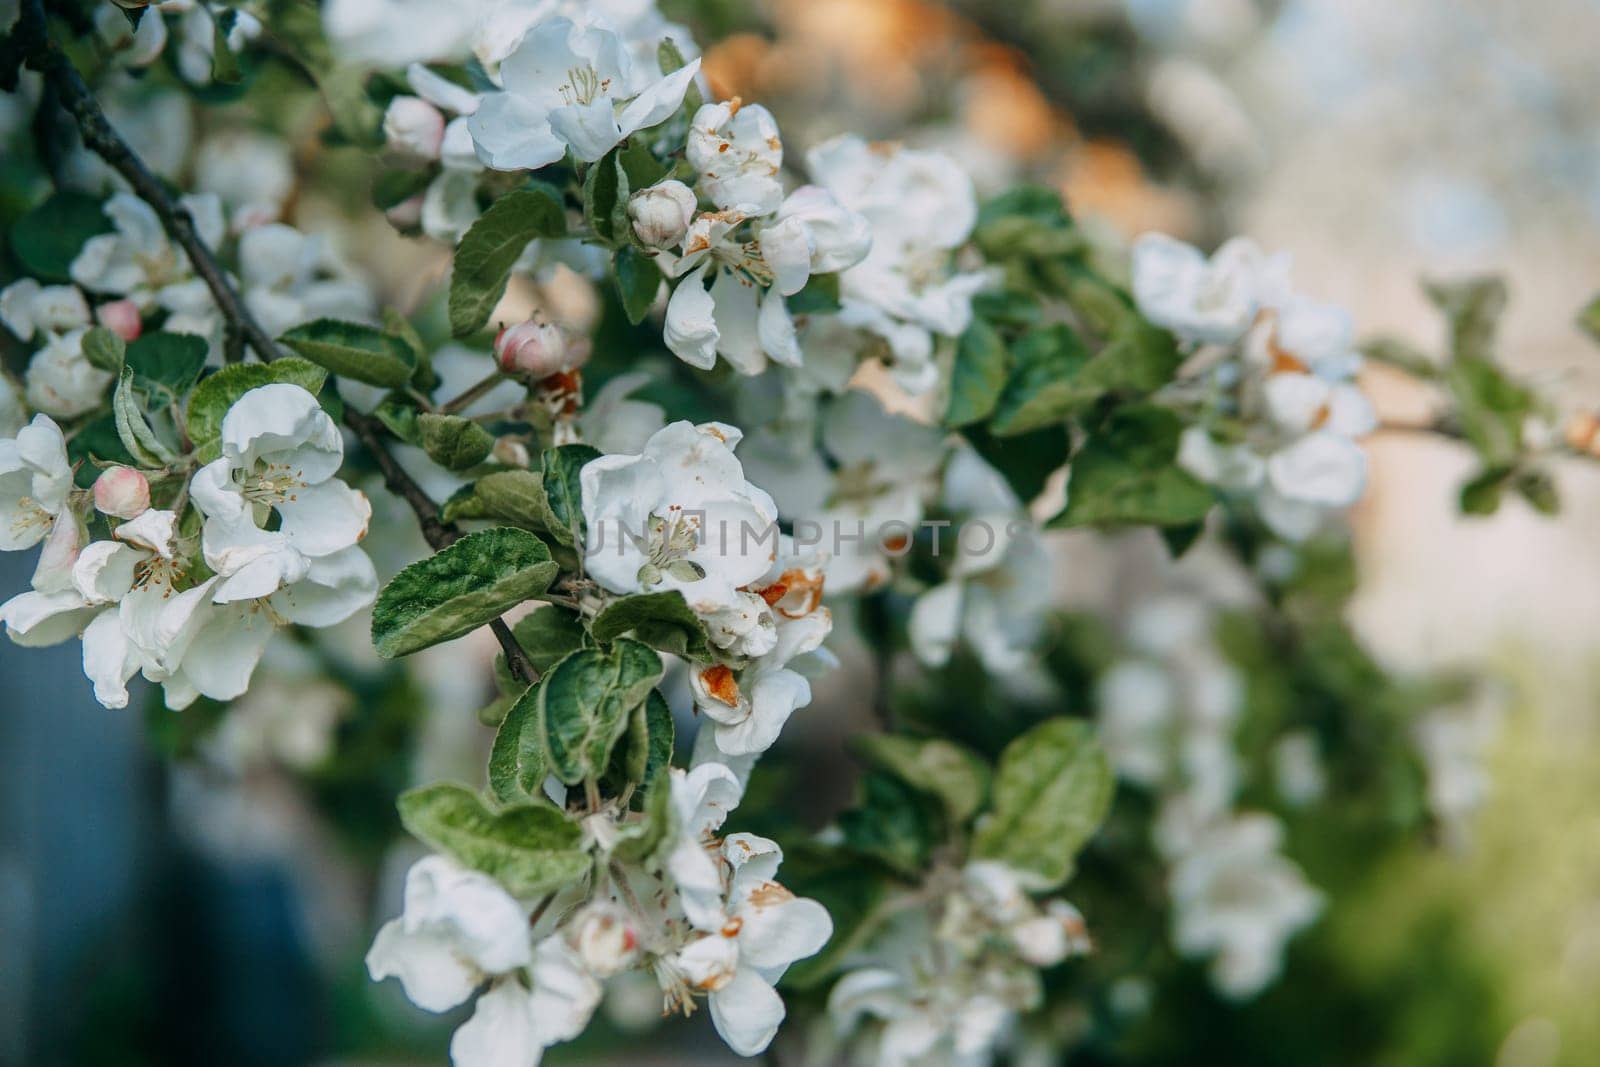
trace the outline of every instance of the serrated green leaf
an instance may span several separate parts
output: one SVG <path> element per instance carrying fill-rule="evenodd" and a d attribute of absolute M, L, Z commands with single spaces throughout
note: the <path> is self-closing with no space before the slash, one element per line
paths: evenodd
<path fill-rule="evenodd" d="M 118 432 L 114 414 L 108 413 L 85 424 L 66 442 L 69 459 L 78 466 L 74 483 L 80 488 L 90 489 L 104 465 L 138 466 L 137 461 L 125 448 Z"/>
<path fill-rule="evenodd" d="M 372 202 L 380 211 L 386 211 L 425 191 L 437 174 L 437 168 L 422 169 L 391 169 L 383 171 L 374 178 L 372 186 Z"/>
<path fill-rule="evenodd" d="M 591 860 L 581 848 L 582 830 L 562 812 L 547 804 L 526 804 L 492 812 L 475 792 L 456 784 L 438 783 L 403 793 L 397 804 L 404 827 L 415 837 L 466 866 L 489 875 L 514 896 L 529 897 L 557 890 L 581 879 L 590 870 Z"/>
<path fill-rule="evenodd" d="M 490 473 L 479 478 L 474 487 L 474 494 L 482 506 L 484 514 L 498 520 L 538 531 L 549 531 L 554 521 L 545 494 L 543 477 L 541 473 L 527 470 L 509 470 Z"/>
<path fill-rule="evenodd" d="M 607 768 L 612 750 L 626 728 L 633 708 L 643 702 L 662 675 L 660 655 L 641 643 L 624 639 L 605 649 L 582 649 L 561 660 L 546 674 L 540 686 L 539 711 L 544 728 L 544 745 L 552 772 L 568 785 L 599 777 Z"/>
<path fill-rule="evenodd" d="M 922 872 L 941 833 L 943 818 L 937 801 L 908 786 L 897 777 L 879 772 L 867 772 L 860 781 L 861 799 L 857 806 L 841 814 L 837 820 L 846 845 L 853 850 L 874 859 L 904 877 L 915 878 Z"/>
<path fill-rule="evenodd" d="M 625 314 L 630 323 L 638 324 L 645 318 L 654 302 L 662 280 L 662 274 L 655 260 L 628 244 L 618 251 L 614 260 L 614 276 Z"/>
<path fill-rule="evenodd" d="M 421 446 L 421 432 L 419 424 L 420 409 L 415 400 L 405 393 L 395 392 L 386 395 L 372 414 L 398 439 L 407 443 Z"/>
<path fill-rule="evenodd" d="M 627 728 L 614 751 L 605 782 L 612 792 L 619 793 L 629 788 L 645 788 L 670 765 L 675 741 L 675 728 L 670 708 L 658 690 L 652 690 L 643 702 L 635 707 L 630 714 Z"/>
<path fill-rule="evenodd" d="M 953 742 L 936 738 L 920 739 L 894 735 L 864 734 L 851 739 L 851 748 L 869 765 L 940 801 L 953 827 L 962 825 L 978 812 L 987 796 L 990 769 L 978 755 Z"/>
<path fill-rule="evenodd" d="M 139 466 L 147 468 L 160 468 L 173 461 L 177 455 L 159 440 L 149 425 L 141 408 L 133 384 L 133 370 L 124 364 L 113 398 L 113 413 L 118 434 L 125 448 Z"/>
<path fill-rule="evenodd" d="M 180 396 L 193 387 L 204 369 L 209 349 L 207 342 L 198 336 L 158 331 L 144 334 L 125 346 L 125 363 L 134 373 L 138 385 L 144 389 L 160 388 L 175 397 Z"/>
<path fill-rule="evenodd" d="M 508 526 L 470 533 L 443 550 L 402 570 L 379 593 L 372 617 L 372 640 L 379 654 L 387 659 L 405 655 L 461 636 L 497 618 L 511 608 L 544 593 L 556 576 L 559 566 L 551 559 L 548 547 L 534 534 Z"/>
<path fill-rule="evenodd" d="M 1054 889 L 1070 878 L 1077 853 L 1098 829 L 1109 808 L 1113 790 L 1113 775 L 1091 724 L 1080 720 L 1058 718 L 1042 723 L 1013 740 L 1002 753 L 993 781 L 993 799 L 990 812 L 978 825 L 973 848 L 975 857 L 1002 861 L 1017 870 L 1034 875 L 1034 889 Z"/>
<path fill-rule="evenodd" d="M 542 674 L 571 653 L 585 646 L 587 634 L 581 619 L 577 614 L 560 606 L 550 605 L 531 612 L 513 625 L 513 633 L 536 670 Z"/>
<path fill-rule="evenodd" d="M 1176 464 L 1182 420 L 1170 410 L 1152 404 L 1120 408 L 1095 432 L 1072 459 L 1066 508 L 1047 524 L 1052 528 L 1092 525 L 1141 524 L 1163 526 L 1186 526 L 1203 520 L 1214 502 L 1214 492 Z"/>
<path fill-rule="evenodd" d="M 230 365 L 202 379 L 191 394 L 187 407 L 185 420 L 187 436 L 201 452 L 202 461 L 206 458 L 207 446 L 214 446 L 220 436 L 221 424 L 228 410 L 246 393 L 261 386 L 278 383 L 296 384 L 315 395 L 321 391 L 327 375 L 324 369 L 308 361 L 293 357 L 283 357 L 269 364 L 243 363 Z"/>
<path fill-rule="evenodd" d="M 543 745 L 543 728 L 538 716 L 538 691 L 540 683 L 535 683 L 513 702 L 497 730 L 488 764 L 488 780 L 491 794 L 505 804 L 542 796 L 542 785 L 547 773 L 547 762 Z"/>
<path fill-rule="evenodd" d="M 563 544 L 580 548 L 585 544 L 585 521 L 583 516 L 580 473 L 583 466 L 602 454 L 597 450 L 584 444 L 570 444 L 548 449 L 543 454 L 542 477 L 546 500 L 554 524 L 550 533 Z"/>
<path fill-rule="evenodd" d="M 431 459 L 450 470 L 463 470 L 483 462 L 493 448 L 494 437 L 475 421 L 461 416 L 432 413 L 420 413 L 417 418 L 418 437 L 422 447 Z"/>
<path fill-rule="evenodd" d="M 607 643 L 631 632 L 635 638 L 659 650 L 690 658 L 706 658 L 710 653 L 709 639 L 703 622 L 688 605 L 680 591 L 667 591 L 636 595 L 613 600 L 591 621 L 590 632 L 597 642 Z"/>
<path fill-rule="evenodd" d="M 994 407 L 990 431 L 999 436 L 1017 435 L 1063 421 L 1083 407 L 1085 395 L 1076 382 L 1077 376 L 1090 359 L 1089 353 L 1081 338 L 1067 325 L 1058 324 L 1025 334 L 1011 349 L 1011 372 Z"/>
<path fill-rule="evenodd" d="M 616 215 L 619 205 L 625 205 L 628 194 L 626 179 L 617 162 L 617 151 L 613 149 L 589 167 L 583 185 L 583 206 L 584 218 L 592 233 L 609 244 L 615 244 L 618 239 L 614 228 Z"/>
<path fill-rule="evenodd" d="M 566 233 L 565 214 L 559 199 L 544 187 L 524 187 L 501 196 L 469 229 L 456 248 L 449 292 L 449 317 L 452 333 L 460 338 L 484 328 L 506 289 L 512 268 L 530 241 L 542 237 L 559 237 Z"/>
<path fill-rule="evenodd" d="M 975 318 L 959 339 L 951 375 L 949 398 L 944 421 L 947 426 L 958 427 L 985 419 L 993 412 L 1007 380 L 1010 357 L 1004 342 L 997 330 L 982 319 Z"/>
<path fill-rule="evenodd" d="M 112 230 L 111 222 L 103 213 L 101 200 L 79 192 L 67 191 L 56 193 L 18 218 L 11 228 L 10 248 L 25 273 L 47 283 L 71 283 L 70 266 L 90 238 Z"/>
<path fill-rule="evenodd" d="M 83 336 L 80 347 L 83 354 L 90 364 L 98 369 L 119 375 L 126 356 L 126 345 L 122 338 L 104 327 L 95 327 L 88 330 Z"/>
<path fill-rule="evenodd" d="M 397 389 L 407 384 L 416 368 L 416 355 L 404 340 L 371 326 L 324 318 L 297 326 L 282 335 L 279 340 L 299 355 L 338 375 L 369 384 Z"/>
<path fill-rule="evenodd" d="M 638 808 L 643 813 L 640 819 L 622 824 L 618 829 L 618 838 L 612 850 L 612 855 L 623 862 L 636 863 L 645 861 L 666 841 L 671 840 L 675 833 L 675 815 L 671 803 L 671 789 L 667 776 L 663 773 L 652 779 L 651 784 L 642 790 L 643 798 Z M 651 701 L 659 699 L 658 694 L 652 693 Z"/>

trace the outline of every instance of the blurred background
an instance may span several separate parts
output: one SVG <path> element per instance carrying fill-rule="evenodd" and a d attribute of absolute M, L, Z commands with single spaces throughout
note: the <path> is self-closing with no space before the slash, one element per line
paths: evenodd
<path fill-rule="evenodd" d="M 761 101 L 775 112 L 791 154 L 844 129 L 944 150 L 988 193 L 1026 177 L 1058 187 L 1082 223 L 1125 238 L 1159 228 L 1207 247 L 1236 232 L 1292 254 L 1299 288 L 1350 308 L 1364 335 L 1390 335 L 1436 351 L 1443 331 L 1418 279 L 1494 271 L 1511 285 L 1500 355 L 1575 412 L 1600 403 L 1595 349 L 1572 325 L 1600 283 L 1600 4 L 1589 0 L 1201 0 L 670 0 L 660 6 L 696 32 L 714 93 Z M 206 710 L 105 712 L 90 700 L 73 644 L 44 652 L 0 646 L 0 1063 L 441 1063 L 449 1028 L 408 1008 L 393 988 L 369 989 L 361 964 L 375 916 L 394 913 L 407 854 L 390 850 L 393 795 L 416 780 L 473 776 L 487 732 L 474 721 L 493 649 L 465 642 L 432 650 L 407 671 L 378 669 L 359 623 L 314 650 L 285 637 L 224 729 L 207 731 Z M 1564 512 L 1551 520 L 1512 500 L 1491 519 L 1459 518 L 1455 496 L 1473 461 L 1450 442 L 1397 431 L 1370 439 L 1373 485 L 1353 520 L 1362 579 L 1350 619 L 1383 665 L 1408 670 L 1487 665 L 1505 680 L 1503 707 L 1474 737 L 1486 756 L 1488 798 L 1448 847 L 1403 852 L 1338 900 L 1315 934 L 1340 976 L 1385 1012 L 1348 1021 L 1382 1030 L 1360 1062 L 1542 1064 L 1600 1063 L 1600 737 L 1600 476 L 1585 466 L 1560 470 Z M 399 238 L 378 219 L 344 250 L 400 306 L 416 308 L 449 267 L 445 250 Z M 1117 584 L 1151 554 L 1084 533 L 1058 541 L 1062 603 L 1088 607 L 1127 593 Z M 836 755 L 857 716 L 862 664 L 846 650 L 846 668 L 822 687 L 792 747 L 795 761 Z M 708 1027 L 676 1043 L 602 1036 L 550 1055 L 550 1062 L 599 1062 L 620 1047 L 630 1063 L 719 1062 Z M 1373 370 L 1364 382 L 1393 422 L 1425 418 L 1430 400 L 1398 377 Z M 389 573 L 422 549 L 402 514 L 375 524 L 380 572 Z M 1283 987 L 1249 1009 L 1258 1021 L 1313 994 L 1318 978 L 1292 966 Z M 557 280 L 539 298 L 593 316 L 591 293 Z M 1353 1062 L 1286 1042 L 1253 1060 Z M 0 589 L 24 586 L 32 559 L 0 556 Z M 296 206 L 302 230 L 343 205 L 308 196 Z M 850 785 L 819 783 L 821 809 Z"/>

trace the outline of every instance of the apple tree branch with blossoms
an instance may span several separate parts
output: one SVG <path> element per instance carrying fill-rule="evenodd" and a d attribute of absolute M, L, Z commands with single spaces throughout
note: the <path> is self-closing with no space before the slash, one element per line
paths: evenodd
<path fill-rule="evenodd" d="M 648 4 L 549 2 L 467 4 L 20 0 L 4 39 L 0 86 L 26 96 L 48 148 L 60 125 L 113 176 L 90 198 L 66 174 L 10 226 L 13 276 L 0 295 L 11 372 L 0 375 L 0 550 L 39 552 L 30 587 L 0 603 L 6 634 L 22 646 L 81 640 L 84 672 L 100 704 L 123 709 L 136 675 L 161 688 L 168 708 L 244 699 L 275 632 L 331 627 L 368 610 L 376 653 L 397 659 L 489 627 L 501 649 L 483 778 L 423 785 L 398 797 L 399 820 L 431 852 L 406 874 L 403 910 L 377 930 L 366 968 L 430 1013 L 472 1004 L 449 1049 L 458 1066 L 528 1064 L 583 1033 L 618 982 L 653 983 L 664 1013 L 707 1014 L 733 1053 L 763 1054 L 785 1025 L 810 1054 L 875 1064 L 984 1062 L 1026 1048 L 1062 1051 L 1087 1039 L 1080 1015 L 1116 1017 L 1134 974 L 1197 960 L 1220 995 L 1247 1000 L 1277 980 L 1290 939 L 1315 924 L 1335 886 L 1312 880 L 1277 809 L 1324 835 L 1411 837 L 1474 806 L 1471 679 L 1398 679 L 1377 666 L 1340 618 L 1353 581 L 1342 517 L 1364 494 L 1367 434 L 1408 429 L 1459 439 L 1482 461 L 1460 503 L 1480 515 L 1514 492 L 1544 511 L 1557 506 L 1551 459 L 1595 454 L 1600 419 L 1562 416 L 1494 360 L 1495 321 L 1507 294 L 1492 278 L 1429 285 L 1450 326 L 1450 351 L 1436 359 L 1386 341 L 1359 347 L 1349 315 L 1295 288 L 1287 259 L 1236 238 L 1210 254 L 1158 233 L 1109 249 L 1049 190 L 1023 186 L 980 204 L 961 167 L 939 153 L 841 135 L 795 155 L 760 102 L 710 100 L 693 40 Z M 240 178 L 177 186 L 107 117 L 111 100 L 163 56 L 219 127 L 238 121 L 238 85 L 271 73 L 313 93 L 328 141 L 368 152 L 374 217 L 454 252 L 446 302 L 452 357 L 307 232 L 284 223 L 287 197 Z M 850 738 L 864 772 L 855 802 L 820 832 L 797 832 L 762 798 L 762 760 L 832 670 L 836 615 L 853 623 L 875 662 L 877 727 Z M 1173 589 L 1100 620 L 1061 611 L 1051 585 L 1058 529 L 1153 530 L 1173 558 L 1208 549 L 1230 560 L 1244 595 Z M 497 319 L 512 278 L 540 278 L 557 264 L 593 280 L 630 342 L 646 333 L 675 358 L 664 374 L 599 363 L 600 340 L 548 321 Z M 374 506 L 356 483 L 393 495 L 412 512 L 432 553 L 382 581 L 365 548 Z M 1424 424 L 1383 426 L 1357 377 L 1368 362 L 1394 367 L 1432 388 L 1439 405 Z M 698 728 L 680 738 L 673 682 L 685 683 Z M 456 487 L 438 499 L 415 457 Z M 783 826 L 787 844 L 733 826 Z"/>

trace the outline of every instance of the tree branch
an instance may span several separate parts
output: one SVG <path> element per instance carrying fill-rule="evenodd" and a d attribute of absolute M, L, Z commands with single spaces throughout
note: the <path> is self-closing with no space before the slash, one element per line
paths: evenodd
<path fill-rule="evenodd" d="M 84 143 L 127 181 L 137 196 L 154 210 L 168 235 L 186 252 L 194 270 L 207 285 L 225 322 L 225 357 L 231 362 L 243 359 L 246 343 L 269 363 L 281 354 L 272 338 L 251 315 L 210 248 L 203 242 L 187 209 L 173 199 L 160 181 L 131 147 L 117 134 L 79 73 L 49 34 L 42 0 L 24 0 L 16 34 L 30 67 L 41 72 L 47 85 L 46 102 L 53 93 L 63 110 L 74 119 Z M 389 489 L 406 501 L 416 515 L 426 540 L 437 552 L 462 536 L 456 527 L 442 520 L 436 504 L 397 462 L 384 445 L 380 424 L 370 417 L 348 408 L 344 420 L 376 462 Z M 512 673 L 527 685 L 537 681 L 538 673 L 505 622 L 498 618 L 488 625 L 501 645 Z"/>
<path fill-rule="evenodd" d="M 17 31 L 29 67 L 42 73 L 47 89 L 45 107 L 52 95 L 61 108 L 74 120 L 85 145 L 128 182 L 134 193 L 155 211 L 169 237 L 183 249 L 197 275 L 203 280 L 227 323 L 226 359 L 234 362 L 242 358 L 246 341 L 265 361 L 276 357 L 276 344 L 250 312 L 198 232 L 189 210 L 171 198 L 160 180 L 111 125 L 86 83 L 60 47 L 49 38 L 43 0 L 23 0 Z"/>

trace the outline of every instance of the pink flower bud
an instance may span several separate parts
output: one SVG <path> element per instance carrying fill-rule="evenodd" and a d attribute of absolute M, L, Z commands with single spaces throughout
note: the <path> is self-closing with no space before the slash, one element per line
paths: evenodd
<path fill-rule="evenodd" d="M 131 299 L 120 299 L 102 305 L 96 309 L 95 315 L 99 324 L 118 336 L 125 342 L 132 342 L 142 334 L 142 316 L 136 304 Z"/>
<path fill-rule="evenodd" d="M 144 474 L 131 468 L 115 466 L 103 471 L 93 485 L 93 495 L 96 508 L 102 513 L 124 519 L 136 518 L 150 507 L 149 483 Z"/>
<path fill-rule="evenodd" d="M 398 154 L 416 159 L 429 161 L 438 159 L 444 138 L 445 122 L 443 115 L 436 107 L 419 97 L 402 95 L 392 99 L 384 115 L 383 128 L 388 147 Z"/>
<path fill-rule="evenodd" d="M 570 346 L 561 328 L 553 324 L 528 321 L 502 330 L 496 339 L 494 349 L 496 358 L 501 369 L 505 374 L 537 380 L 577 368 L 585 361 L 587 353 L 583 346 Z"/>
<path fill-rule="evenodd" d="M 409 231 L 420 225 L 425 197 L 421 193 L 398 203 L 385 212 L 386 219 L 398 230 Z"/>

